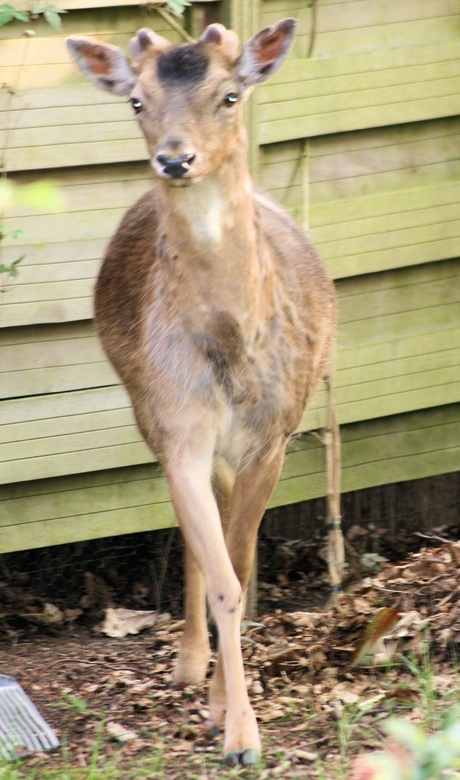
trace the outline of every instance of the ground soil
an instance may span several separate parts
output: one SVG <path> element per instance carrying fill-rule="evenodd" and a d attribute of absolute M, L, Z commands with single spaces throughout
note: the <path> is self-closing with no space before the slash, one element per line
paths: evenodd
<path fill-rule="evenodd" d="M 391 711 L 420 720 L 421 693 L 398 653 L 422 666 L 428 651 L 439 693 L 457 695 L 456 661 L 460 640 L 460 545 L 454 542 L 430 540 L 437 547 L 425 547 L 398 563 L 383 563 L 380 571 L 373 570 L 342 594 L 337 605 L 327 607 L 328 589 L 310 591 L 308 582 L 278 578 L 278 583 L 261 581 L 259 588 L 259 616 L 243 627 L 242 643 L 249 691 L 263 732 L 265 761 L 259 777 L 346 777 L 355 754 L 381 745 L 379 725 Z M 9 583 L 9 597 L 0 602 L 0 671 L 16 678 L 67 747 L 51 755 L 27 758 L 22 764 L 27 777 L 45 776 L 48 768 L 90 765 L 97 741 L 103 759 L 112 758 L 118 766 L 130 766 L 133 759 L 161 749 L 163 773 L 152 777 L 219 777 L 212 761 L 220 759 L 221 737 L 210 738 L 206 731 L 206 685 L 178 691 L 171 687 L 171 675 L 183 623 L 175 616 L 164 616 L 136 636 L 112 639 L 101 632 L 102 603 L 91 613 L 91 585 L 79 609 L 65 609 L 30 595 L 14 604 Z M 205 775 L 199 770 L 205 756 L 209 761 Z M 134 777 L 127 768 L 124 778 Z"/>

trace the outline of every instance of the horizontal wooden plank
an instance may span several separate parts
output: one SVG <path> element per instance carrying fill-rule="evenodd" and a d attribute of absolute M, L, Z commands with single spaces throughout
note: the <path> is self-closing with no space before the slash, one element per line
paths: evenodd
<path fill-rule="evenodd" d="M 319 31 L 317 23 L 312 54 L 316 58 L 333 57 L 339 53 L 356 54 L 385 47 L 412 46 L 455 39 L 457 22 L 456 16 L 454 14 L 447 16 L 440 16 L 429 19 L 418 19 L 411 21 L 369 26 L 363 29 L 360 27 L 359 18 L 355 21 L 355 28 L 348 29 Z M 299 21 L 299 31 L 294 41 L 292 55 L 300 59 L 310 56 L 312 22 L 311 5 L 294 14 Z M 272 23 L 276 23 L 287 14 L 271 14 Z M 325 16 L 325 10 L 321 4 L 317 13 L 317 19 Z"/>
<path fill-rule="evenodd" d="M 106 358 L 91 322 L 84 322 L 53 326 L 43 326 L 39 329 L 32 327 L 4 329 L 0 331 L 0 399 L 64 392 L 86 388 L 119 384 L 119 380 Z"/>
<path fill-rule="evenodd" d="M 460 178 L 460 166 L 457 149 L 460 130 L 460 117 L 451 117 L 447 119 L 360 131 L 354 133 L 316 138 L 310 144 L 309 172 L 312 202 L 367 194 L 373 195 L 383 191 L 422 187 L 424 183 L 436 185 L 448 180 Z"/>
<path fill-rule="evenodd" d="M 109 4 L 96 8 L 82 9 L 62 16 L 62 29 L 52 29 L 42 15 L 33 21 L 34 39 L 27 39 L 29 43 L 26 52 L 26 56 L 40 46 L 38 39 L 46 40 L 50 49 L 55 42 L 59 46 L 59 41 L 69 34 L 102 36 L 111 35 L 131 34 L 144 26 L 149 26 L 169 38 L 179 41 L 183 39 L 176 30 L 172 29 L 168 21 L 151 6 L 144 3 L 133 7 L 129 4 L 116 7 Z M 12 21 L 3 27 L 1 43 L 12 39 L 23 40 L 24 23 Z M 49 57 L 55 56 L 50 50 Z M 2 63 L 10 61 L 2 58 Z"/>
<path fill-rule="evenodd" d="M 308 154 L 309 202 L 314 205 L 327 201 L 334 202 L 340 198 L 381 195 L 387 193 L 441 185 L 449 181 L 460 180 L 460 161 L 458 153 L 458 140 L 460 132 L 460 117 L 451 117 L 412 124 L 405 124 L 316 137 L 309 140 L 307 146 L 301 139 L 262 146 L 262 185 L 283 203 L 286 196 L 290 196 L 289 187 L 301 185 L 301 155 Z"/>
<path fill-rule="evenodd" d="M 259 94 L 259 139 L 262 144 L 294 138 L 308 137 L 363 128 L 416 121 L 459 113 L 459 63 L 460 43 L 456 40 L 440 44 L 392 48 L 358 54 L 317 59 L 292 60 L 285 66 L 269 85 L 261 87 Z M 55 56 L 63 62 L 54 62 L 49 74 L 50 65 L 33 64 L 22 70 L 23 87 L 14 95 L 0 95 L 5 114 L 4 125 L 16 129 L 8 135 L 7 170 L 32 170 L 62 166 L 90 164 L 147 158 L 146 148 L 127 104 L 80 82 L 64 52 Z M 8 73 L 1 80 L 8 82 Z M 76 105 L 81 112 L 76 115 Z"/>
<path fill-rule="evenodd" d="M 358 2 L 354 0 L 321 0 L 321 4 L 318 10 L 318 33 L 329 31 L 354 30 L 358 28 L 362 31 L 367 27 L 393 25 L 399 22 L 441 18 L 447 16 L 455 15 L 459 10 L 455 0 L 407 0 L 403 3 L 388 3 L 381 0 L 362 0 Z M 263 0 L 261 7 L 263 24 L 273 24 L 280 13 L 297 16 L 305 10 L 305 4 L 299 0 Z"/>
<path fill-rule="evenodd" d="M 4 463 L 0 477 L 3 483 L 84 472 L 90 460 L 93 471 L 151 461 L 152 456 L 142 442 L 134 424 L 128 399 L 121 387 L 114 387 L 4 402 L 0 405 L 0 414 L 3 424 L 0 428 L 0 454 Z M 434 405 L 445 405 L 460 400 L 458 347 L 434 355 L 424 355 L 379 362 L 373 365 L 343 371 L 339 369 L 336 395 L 340 419 L 343 423 L 398 413 Z M 324 425 L 325 394 L 324 390 L 304 417 L 300 430 L 317 428 Z M 379 352 L 377 344 L 374 351 L 377 357 Z"/>
<path fill-rule="evenodd" d="M 390 267 L 406 266 L 420 263 L 421 261 L 430 262 L 459 255 L 460 245 L 459 224 L 457 220 L 410 228 L 361 236 L 351 239 L 344 239 L 334 242 L 316 242 L 334 279 L 357 274 L 361 268 L 363 272 L 374 272 Z M 395 259 L 390 260 L 392 252 Z M 455 211 L 460 213 L 458 206 Z"/>
<path fill-rule="evenodd" d="M 60 214 L 41 214 L 32 210 L 12 211 L 4 223 L 7 230 L 23 229 L 26 235 L 16 240 L 4 240 L 3 262 L 12 263 L 18 257 L 25 256 L 18 279 L 11 283 L 6 280 L 0 310 L 0 327 L 18 326 L 30 323 L 62 322 L 87 319 L 93 316 L 93 292 L 94 282 L 107 244 L 127 208 L 152 186 L 148 165 L 136 163 L 132 165 L 102 166 L 56 171 L 53 178 L 59 187 L 65 203 Z M 26 184 L 32 179 L 30 175 L 15 175 L 14 180 L 19 184 Z"/>
<path fill-rule="evenodd" d="M 309 93 L 307 83 L 311 82 L 316 93 L 325 93 L 324 89 L 318 90 L 316 86 L 321 79 L 328 80 L 345 76 L 362 76 L 366 79 L 369 72 L 374 72 L 380 78 L 379 71 L 392 71 L 396 68 L 402 75 L 406 68 L 418 67 L 431 64 L 436 68 L 454 60 L 458 51 L 460 43 L 456 38 L 440 43 L 424 43 L 417 46 L 407 46 L 385 47 L 374 50 L 340 56 L 297 60 L 287 62 L 273 78 L 258 89 L 261 93 L 260 104 L 270 103 L 272 90 L 277 90 L 282 83 L 286 85 L 304 82 L 305 98 Z M 355 83 L 354 88 L 359 90 L 359 83 Z M 400 78 L 399 83 L 404 83 L 404 78 Z"/>
<path fill-rule="evenodd" d="M 432 354 L 445 356 L 444 366 L 452 365 L 446 352 L 457 348 L 457 332 L 460 307 L 458 299 L 459 261 L 453 260 L 425 266 L 420 266 L 342 280 L 338 285 L 340 323 L 339 327 L 338 386 L 353 384 L 351 379 L 344 382 L 345 371 L 355 372 L 356 386 L 369 379 L 398 378 L 414 356 L 421 361 L 411 372 L 428 370 L 426 360 Z M 3 329 L 0 333 L 0 397 L 6 398 L 39 395 L 118 384 L 118 379 L 104 357 L 91 322 L 62 325 Z M 409 409 L 410 399 L 395 392 L 395 397 L 386 396 L 384 408 L 400 412 Z M 32 416 L 26 416 L 22 406 L 17 407 L 16 417 L 5 421 L 10 422 L 34 419 L 34 413 L 40 419 L 40 406 L 35 407 L 31 398 Z M 323 423 L 316 418 L 316 406 L 307 415 L 305 425 L 314 429 Z M 375 413 L 375 402 L 368 399 L 367 405 L 361 409 L 361 415 Z M 359 402 L 353 406 L 353 418 L 348 408 L 347 419 L 359 419 Z M 413 392 L 422 393 L 427 384 L 421 383 Z M 95 412 L 100 408 L 97 404 L 83 411 Z M 321 396 L 318 408 L 323 409 L 325 399 Z M 66 403 L 63 414 L 71 407 Z M 421 406 L 419 397 L 414 405 Z M 379 373 L 374 374 L 373 365 Z"/>
<path fill-rule="evenodd" d="M 104 166 L 74 171 L 68 169 L 56 178 L 67 201 L 62 213 L 48 215 L 13 213 L 5 222 L 6 230 L 23 229 L 28 237 L 5 242 L 3 261 L 9 263 L 25 254 L 18 279 L 6 284 L 0 311 L 0 328 L 36 323 L 67 322 L 92 318 L 93 306 L 92 299 L 94 282 L 103 252 L 125 209 L 151 186 L 147 165 L 138 162 L 128 176 L 129 166 Z M 388 269 L 433 262 L 460 255 L 460 179 L 440 181 L 434 180 L 428 185 L 400 190 L 378 192 L 355 198 L 344 198 L 311 204 L 310 213 L 311 234 L 335 279 Z M 276 191 L 300 218 L 301 212 L 296 202 L 301 196 L 299 186 Z M 29 179 L 20 175 L 19 182 Z"/>
<path fill-rule="evenodd" d="M 4 147 L 5 165 L 8 170 L 36 170 L 46 168 L 98 163 L 123 159 L 120 155 L 120 147 L 131 146 L 131 152 L 127 152 L 126 160 L 147 159 L 146 149 L 126 100 L 121 101 L 101 92 L 86 82 L 71 61 L 64 41 L 69 34 L 94 36 L 99 40 L 118 45 L 127 50 L 130 39 L 140 27 L 150 26 L 176 44 L 183 42 L 185 38 L 156 11 L 150 7 L 129 4 L 125 7 L 117 3 L 118 7 L 98 7 L 66 15 L 62 31 L 53 31 L 40 18 L 34 25 L 35 37 L 26 39 L 22 35 L 24 25 L 9 24 L 2 28 L 2 39 L 0 43 L 0 81 L 11 88 L 0 92 L 0 145 Z M 96 136 L 90 127 L 101 122 L 102 135 Z M 101 141 L 109 142 L 106 151 Z M 74 110 L 78 105 L 80 112 Z"/>
<path fill-rule="evenodd" d="M 343 372 L 363 367 L 372 375 L 373 366 L 382 362 L 403 361 L 414 356 L 425 356 L 441 353 L 448 344 L 453 349 L 458 347 L 457 329 L 451 326 L 456 307 L 437 309 L 434 323 L 432 311 L 423 310 L 417 319 L 416 333 L 411 334 L 407 332 L 407 325 L 401 329 L 401 320 L 413 319 L 413 311 L 407 316 L 407 305 L 418 306 L 422 301 L 410 286 L 422 284 L 427 291 L 423 295 L 425 301 L 436 306 L 443 300 L 444 288 L 438 286 L 436 297 L 431 282 L 438 283 L 443 275 L 454 290 L 458 288 L 454 270 L 449 263 L 441 263 L 435 267 L 410 269 L 396 274 L 397 282 L 391 273 L 377 278 L 368 277 L 342 282 L 338 287 L 341 317 L 338 354 L 339 384 Z M 5 329 L 0 331 L 0 398 L 39 395 L 116 384 L 119 380 L 104 357 L 101 347 L 90 322 Z M 381 316 L 381 305 L 376 298 L 398 284 L 404 288 L 399 305 L 403 310 L 401 319 Z M 368 318 L 361 328 L 356 312 L 365 312 Z M 378 316 L 378 323 L 373 327 L 370 313 Z M 396 303 L 388 303 L 395 314 Z M 390 370 L 396 375 L 396 368 Z"/>
<path fill-rule="evenodd" d="M 459 77 L 457 67 L 460 44 L 457 40 L 442 44 L 385 49 L 359 54 L 289 62 L 274 78 L 272 82 L 261 87 L 259 93 L 259 141 L 263 144 L 291 139 L 421 120 L 459 114 L 459 104 L 456 98 Z"/>
<path fill-rule="evenodd" d="M 68 11 L 86 9 L 93 9 L 110 8 L 120 6 L 148 6 L 152 4 L 147 0 L 60 0 L 59 8 Z M 29 6 L 28 0 L 15 0 L 15 7 L 20 10 L 28 10 Z M 189 3 L 194 4 L 217 2 L 217 0 L 189 0 Z"/>
<path fill-rule="evenodd" d="M 293 101 L 293 105 L 276 105 L 276 115 L 283 118 L 275 118 L 275 109 L 270 119 L 259 123 L 258 139 L 261 144 L 270 143 L 295 138 L 308 137 L 378 126 L 391 125 L 400 122 L 418 122 L 426 119 L 452 115 L 460 113 L 460 101 L 457 91 L 460 85 L 460 76 L 446 81 L 433 82 L 429 85 L 431 94 L 427 98 L 421 85 L 409 85 L 405 88 L 394 88 L 386 95 L 378 94 L 379 90 L 368 89 L 368 95 L 361 95 L 357 101 L 364 103 L 356 107 L 350 106 L 349 93 L 338 99 L 333 95 L 313 100 Z"/>
<path fill-rule="evenodd" d="M 400 99 L 392 102 L 400 102 L 406 96 L 415 99 L 421 95 L 417 83 L 420 78 L 425 82 L 425 96 L 430 97 L 440 94 L 449 94 L 450 88 L 445 93 L 439 92 L 442 88 L 438 81 L 444 81 L 449 88 L 449 80 L 457 78 L 460 72 L 460 64 L 453 59 L 435 63 L 429 62 L 416 65 L 389 67 L 388 58 L 382 56 L 382 62 L 386 62 L 386 68 L 382 70 L 333 76 L 316 80 L 310 79 L 307 75 L 314 60 L 300 61 L 297 68 L 307 79 L 265 86 L 259 104 L 260 122 L 266 122 L 284 115 L 291 116 L 302 116 L 305 108 L 311 105 L 313 109 L 323 112 L 323 101 L 329 100 L 335 94 L 339 109 L 342 95 L 346 95 L 347 103 L 351 108 L 360 108 L 389 102 L 399 94 L 395 89 L 401 90 Z M 369 93 L 370 89 L 376 91 L 375 101 Z M 305 62 L 310 64 L 307 72 L 305 68 Z M 318 101 L 311 103 L 303 103 L 311 100 Z M 405 91 L 410 87 L 414 92 Z M 287 79 L 291 78 L 288 71 Z M 288 108 L 288 103 L 293 105 Z"/>
<path fill-rule="evenodd" d="M 172 526 L 175 522 L 165 479 L 157 465 L 149 465 L 23 483 L 0 487 L 0 553 L 106 536 Z M 386 483 L 453 471 L 460 467 L 460 411 L 459 404 L 437 409 L 342 427 L 343 492 Z M 294 440 L 289 450 L 281 478 L 270 502 L 271 507 L 324 495 L 326 486 L 322 448 L 316 439 L 308 437 Z"/>
<path fill-rule="evenodd" d="M 335 232 L 336 238 L 367 233 L 377 233 L 378 229 L 375 222 L 367 222 L 384 218 L 394 227 L 411 227 L 417 224 L 419 217 L 423 215 L 427 224 L 433 223 L 438 208 L 441 216 L 440 222 L 452 220 L 456 215 L 455 209 L 460 201 L 460 179 L 439 182 L 433 181 L 430 185 L 407 189 L 376 193 L 355 198 L 343 198 L 312 204 L 310 220 L 312 228 L 316 230 L 320 240 L 328 240 L 329 236 L 324 232 L 332 227 L 337 231 L 340 224 L 342 233 Z M 360 217 L 365 223 L 365 231 L 360 231 L 353 227 Z M 441 218 L 445 211 L 445 219 Z"/>
<path fill-rule="evenodd" d="M 344 324 L 348 333 L 352 321 L 364 319 L 368 320 L 366 333 L 370 333 L 371 319 L 380 318 L 379 330 L 385 338 L 392 338 L 393 330 L 382 330 L 382 317 L 412 311 L 412 317 L 418 316 L 418 311 L 426 320 L 428 329 L 432 326 L 430 318 L 426 316 L 425 308 L 437 307 L 441 316 L 435 327 L 450 327 L 449 305 L 457 303 L 456 290 L 458 290 L 458 260 L 451 260 L 433 264 L 383 272 L 378 275 L 361 275 L 338 283 L 337 287 L 340 303 L 340 316 L 341 328 Z M 47 333 L 53 333 L 49 340 L 71 339 L 82 333 L 93 337 L 91 326 L 87 325 L 46 328 L 39 330 L 32 328 L 19 331 L 17 337 L 12 335 L 15 331 L 5 330 L 0 338 L 0 345 L 4 344 L 10 351 L 10 358 L 4 353 L 3 363 L 5 370 L 17 364 L 24 348 L 26 356 L 34 353 L 34 342 L 40 342 L 43 338 L 43 348 L 46 349 Z M 36 362 L 27 363 L 28 356 L 19 365 L 21 369 L 38 367 Z M 53 361 L 53 356 L 44 355 L 38 360 Z M 447 305 L 446 318 L 442 319 L 442 307 Z M 101 352 L 97 350 L 94 360 L 99 362 Z M 357 332 L 353 332 L 353 339 L 357 338 Z M 78 363 L 78 350 L 74 356 Z M 23 340 L 25 346 L 21 346 Z"/>

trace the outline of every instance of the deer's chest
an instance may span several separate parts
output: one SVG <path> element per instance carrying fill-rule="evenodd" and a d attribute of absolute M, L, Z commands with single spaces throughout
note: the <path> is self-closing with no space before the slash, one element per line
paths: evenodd
<path fill-rule="evenodd" d="M 304 375 L 305 361 L 296 339 L 286 329 L 286 324 L 279 313 L 261 323 L 249 334 L 242 321 L 228 311 L 211 311 L 200 317 L 178 312 L 166 322 L 154 316 L 150 321 L 148 347 L 152 381 L 149 385 L 149 393 L 154 392 L 156 399 L 153 406 L 161 417 L 164 413 L 164 407 L 168 406 L 168 414 L 175 426 L 180 425 L 181 414 L 188 425 L 192 408 L 194 422 L 201 413 L 205 419 L 213 414 L 217 440 L 216 450 L 236 467 L 261 452 L 267 443 L 275 438 L 289 435 L 296 426 L 302 413 L 305 398 L 304 389 L 299 393 L 297 388 L 305 386 Z"/>

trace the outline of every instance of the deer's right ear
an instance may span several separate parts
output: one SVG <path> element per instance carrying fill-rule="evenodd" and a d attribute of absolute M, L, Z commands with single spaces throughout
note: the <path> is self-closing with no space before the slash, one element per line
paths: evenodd
<path fill-rule="evenodd" d="M 73 36 L 67 39 L 68 50 L 76 64 L 83 74 L 91 80 L 95 85 L 104 90 L 121 96 L 130 94 L 133 85 L 138 78 L 123 52 L 117 47 L 107 44 L 101 44 L 88 38 Z"/>

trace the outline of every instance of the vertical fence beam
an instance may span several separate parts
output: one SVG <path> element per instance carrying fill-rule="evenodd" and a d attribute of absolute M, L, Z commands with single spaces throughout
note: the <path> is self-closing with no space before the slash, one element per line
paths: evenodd
<path fill-rule="evenodd" d="M 234 31 L 239 35 L 241 47 L 261 29 L 261 0 L 223 0 L 221 11 L 221 22 Z M 248 163 L 250 172 L 253 178 L 258 182 L 260 181 L 260 149 L 258 141 L 257 112 L 258 106 L 258 92 L 256 88 L 246 104 L 244 118 L 248 141 Z"/>

